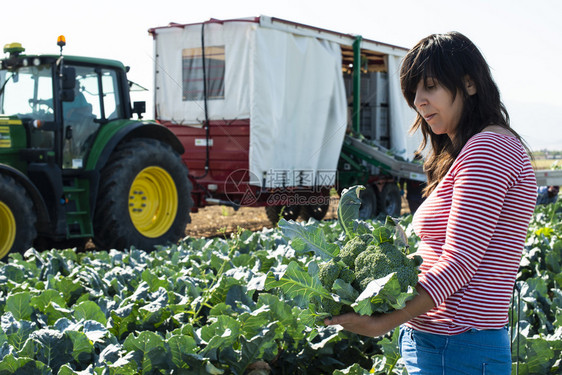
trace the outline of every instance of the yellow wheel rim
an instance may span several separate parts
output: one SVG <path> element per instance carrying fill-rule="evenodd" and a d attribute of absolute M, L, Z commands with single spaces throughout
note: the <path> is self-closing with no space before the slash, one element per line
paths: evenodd
<path fill-rule="evenodd" d="M 173 179 L 167 171 L 159 167 L 150 166 L 144 169 L 137 175 L 132 184 L 129 194 L 129 213 L 133 224 L 138 231 L 144 236 L 150 238 L 156 238 L 161 236 L 169 230 L 173 223 L 176 217 L 178 204 L 178 193 Z"/>
<path fill-rule="evenodd" d="M 15 240 L 16 234 L 16 225 L 15 218 L 11 210 L 4 202 L 0 202 L 0 259 L 4 258 L 9 252 L 12 247 Z"/>

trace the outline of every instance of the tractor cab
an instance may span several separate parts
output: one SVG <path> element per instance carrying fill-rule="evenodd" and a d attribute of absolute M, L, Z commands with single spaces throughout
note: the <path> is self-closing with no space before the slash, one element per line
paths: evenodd
<path fill-rule="evenodd" d="M 125 74 L 125 68 L 120 62 L 62 55 L 62 48 L 65 44 L 64 37 L 60 36 L 57 44 L 61 47 L 61 56 L 51 55 L 31 56 L 23 55 L 24 49 L 19 43 L 13 43 L 5 46 L 4 52 L 9 53 L 9 57 L 3 60 L 0 72 L 0 115 L 21 121 L 25 128 L 27 139 L 26 144 L 28 161 L 47 160 L 53 162 L 63 169 L 79 169 L 84 168 L 95 139 L 101 127 L 112 120 L 130 118 L 130 113 L 128 92 L 123 93 L 121 88 L 129 89 Z"/>

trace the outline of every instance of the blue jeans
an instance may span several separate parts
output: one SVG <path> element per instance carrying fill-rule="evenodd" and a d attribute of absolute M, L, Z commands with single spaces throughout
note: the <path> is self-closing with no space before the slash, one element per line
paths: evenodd
<path fill-rule="evenodd" d="M 417 331 L 401 325 L 399 340 L 400 352 L 409 375 L 488 375 L 511 375 L 511 362 L 510 343 L 507 328 L 492 330 L 472 330 L 456 335 L 439 335 Z"/>

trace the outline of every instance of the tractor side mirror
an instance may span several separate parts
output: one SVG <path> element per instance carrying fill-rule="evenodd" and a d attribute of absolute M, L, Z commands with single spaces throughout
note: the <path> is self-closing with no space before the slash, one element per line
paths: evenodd
<path fill-rule="evenodd" d="M 146 102 L 144 101 L 137 101 L 133 103 L 133 113 L 137 114 L 138 118 L 138 119 L 142 119 L 142 114 L 146 112 Z"/>
<path fill-rule="evenodd" d="M 70 102 L 74 101 L 75 97 L 76 75 L 75 68 L 71 67 L 63 67 L 61 78 L 61 100 L 64 102 Z"/>

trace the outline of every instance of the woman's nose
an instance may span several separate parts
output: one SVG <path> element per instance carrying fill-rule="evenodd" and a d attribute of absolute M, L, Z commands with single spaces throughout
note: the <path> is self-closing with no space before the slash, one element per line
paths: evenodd
<path fill-rule="evenodd" d="M 419 108 L 424 105 L 428 103 L 427 102 L 425 98 L 426 97 L 422 95 L 424 94 L 419 91 L 421 90 L 417 90 L 415 94 L 414 100 L 414 104 L 416 108 Z"/>

